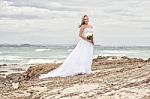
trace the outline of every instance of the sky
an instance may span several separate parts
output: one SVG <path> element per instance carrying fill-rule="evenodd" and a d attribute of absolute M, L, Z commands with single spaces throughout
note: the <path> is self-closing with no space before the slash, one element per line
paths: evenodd
<path fill-rule="evenodd" d="M 90 19 L 90 24 L 92 24 L 94 28 L 94 36 L 95 44 L 99 45 L 114 46 L 150 46 L 150 0 L 0 0 L 0 44 L 20 44 L 24 43 L 37 44 L 77 44 L 79 38 L 78 33 L 79 35 L 79 30 L 78 25 L 80 24 L 81 18 L 84 14 L 88 15 Z"/>

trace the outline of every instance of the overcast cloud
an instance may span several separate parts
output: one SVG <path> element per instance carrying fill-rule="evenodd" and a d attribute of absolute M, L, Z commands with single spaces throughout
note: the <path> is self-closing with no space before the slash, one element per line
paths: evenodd
<path fill-rule="evenodd" d="M 0 0 L 0 44 L 5 43 L 14 43 L 12 44 L 21 43 L 44 44 L 76 44 L 78 40 L 78 30 L 79 32 L 78 25 L 80 24 L 81 16 L 85 14 L 89 15 L 91 23 L 94 27 L 95 31 L 95 40 L 96 44 L 105 45 L 142 45 L 142 46 L 146 45 L 150 46 L 150 0 L 98 0 L 94 1 L 90 0 L 23 0 Z"/>

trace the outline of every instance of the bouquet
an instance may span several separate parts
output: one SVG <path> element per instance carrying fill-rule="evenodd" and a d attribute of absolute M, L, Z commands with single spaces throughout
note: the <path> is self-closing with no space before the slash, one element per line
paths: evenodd
<path fill-rule="evenodd" d="M 93 33 L 92 32 L 88 32 L 87 34 L 87 38 L 88 40 L 92 40 L 92 43 L 94 43 L 93 40 Z"/>

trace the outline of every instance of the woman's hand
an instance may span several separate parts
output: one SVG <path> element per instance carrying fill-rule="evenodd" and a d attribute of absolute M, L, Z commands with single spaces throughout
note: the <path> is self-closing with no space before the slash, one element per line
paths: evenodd
<path fill-rule="evenodd" d="M 88 42 L 92 43 L 94 46 L 94 41 L 92 40 L 88 40 Z"/>

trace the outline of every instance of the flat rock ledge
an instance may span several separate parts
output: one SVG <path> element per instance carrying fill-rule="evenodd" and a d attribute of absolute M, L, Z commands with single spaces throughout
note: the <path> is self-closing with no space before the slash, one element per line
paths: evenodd
<path fill-rule="evenodd" d="M 67 77 L 56 77 L 52 78 L 52 77 L 46 79 L 40 80 L 38 78 L 40 74 L 49 72 L 50 71 L 58 67 L 62 63 L 56 64 L 41 64 L 30 67 L 28 70 L 22 73 L 13 73 L 6 76 L 6 78 L 0 76 L 0 99 L 150 99 L 150 58 L 146 60 L 145 60 L 138 58 L 129 58 L 125 56 L 124 57 L 108 56 L 98 56 L 97 58 L 93 59 L 92 69 L 93 73 L 91 74 L 83 74 Z"/>

